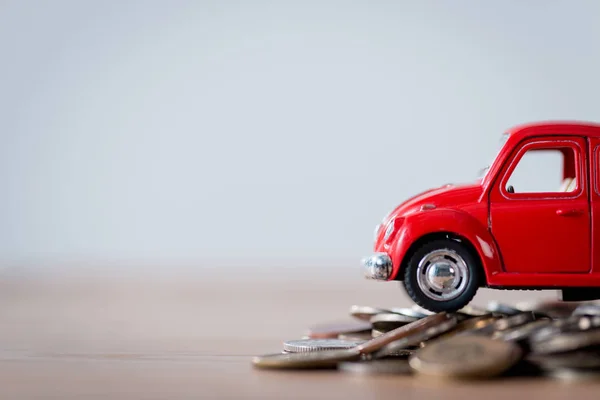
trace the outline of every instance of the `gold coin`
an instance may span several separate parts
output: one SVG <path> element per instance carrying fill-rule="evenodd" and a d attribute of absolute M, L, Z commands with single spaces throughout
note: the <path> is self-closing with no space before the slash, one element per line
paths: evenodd
<path fill-rule="evenodd" d="M 466 379 L 487 378 L 499 375 L 517 363 L 522 356 L 522 350 L 515 343 L 499 341 L 483 336 L 472 336 L 457 336 L 443 340 L 438 340 L 416 351 L 409 359 L 409 364 L 414 370 L 423 375 L 444 378 Z"/>
<path fill-rule="evenodd" d="M 283 353 L 271 354 L 253 357 L 252 361 L 253 367 L 264 369 L 312 369 L 335 368 L 339 362 L 348 361 L 352 361 L 360 359 L 361 355 L 359 351 L 354 349 L 332 350 L 326 350 L 315 352 L 289 353 Z"/>

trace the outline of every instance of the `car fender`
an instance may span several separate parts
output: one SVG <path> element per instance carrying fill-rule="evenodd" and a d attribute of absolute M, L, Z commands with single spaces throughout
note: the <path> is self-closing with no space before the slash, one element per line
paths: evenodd
<path fill-rule="evenodd" d="M 433 237 L 437 235 L 446 233 L 455 238 L 468 241 L 477 253 L 482 264 L 483 271 L 487 281 L 496 274 L 502 272 L 501 257 L 495 242 L 487 227 L 469 213 L 453 209 L 435 209 L 420 211 L 404 216 L 404 221 L 395 236 L 394 242 L 390 247 L 390 255 L 393 261 L 393 268 L 389 280 L 402 280 L 402 266 L 409 260 L 405 259 L 414 248 L 424 244 L 429 236 Z"/>

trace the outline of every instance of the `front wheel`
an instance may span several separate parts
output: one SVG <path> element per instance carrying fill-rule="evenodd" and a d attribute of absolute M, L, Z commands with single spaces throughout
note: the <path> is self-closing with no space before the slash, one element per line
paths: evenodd
<path fill-rule="evenodd" d="M 409 297 L 420 306 L 433 312 L 454 312 L 466 306 L 475 295 L 478 289 L 480 277 L 480 270 L 475 258 L 463 244 L 454 240 L 446 239 L 433 241 L 424 245 L 415 252 L 410 259 L 404 271 L 404 286 Z"/>

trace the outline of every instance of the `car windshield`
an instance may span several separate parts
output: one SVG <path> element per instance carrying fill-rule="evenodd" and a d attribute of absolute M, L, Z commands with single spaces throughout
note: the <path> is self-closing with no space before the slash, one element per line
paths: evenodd
<path fill-rule="evenodd" d="M 508 133 L 504 133 L 501 137 L 495 154 L 488 165 L 480 170 L 478 176 L 479 179 L 483 179 L 489 171 L 490 167 L 498 155 L 505 143 L 508 137 Z"/>

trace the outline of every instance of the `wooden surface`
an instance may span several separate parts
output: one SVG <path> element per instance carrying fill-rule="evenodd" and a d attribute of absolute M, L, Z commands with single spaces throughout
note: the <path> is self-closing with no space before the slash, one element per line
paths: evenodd
<path fill-rule="evenodd" d="M 421 378 L 349 375 L 333 371 L 321 372 L 262 371 L 253 369 L 249 361 L 253 355 L 280 351 L 282 340 L 300 338 L 312 323 L 345 320 L 350 305 L 402 306 L 411 304 L 397 284 L 366 281 L 352 269 L 287 268 L 244 269 L 226 268 L 191 273 L 180 272 L 165 276 L 142 273 L 125 275 L 117 271 L 92 274 L 62 272 L 33 275 L 5 273 L 0 281 L 0 399 L 46 398 L 69 399 L 77 398 L 130 399 L 293 398 L 462 399 L 479 397 L 487 399 L 598 399 L 600 383 L 568 383 L 542 379 L 517 379 L 476 383 L 443 383 Z M 542 298 L 555 298 L 555 293 L 484 291 L 474 299 L 479 305 L 495 298 L 509 303 Z"/>

